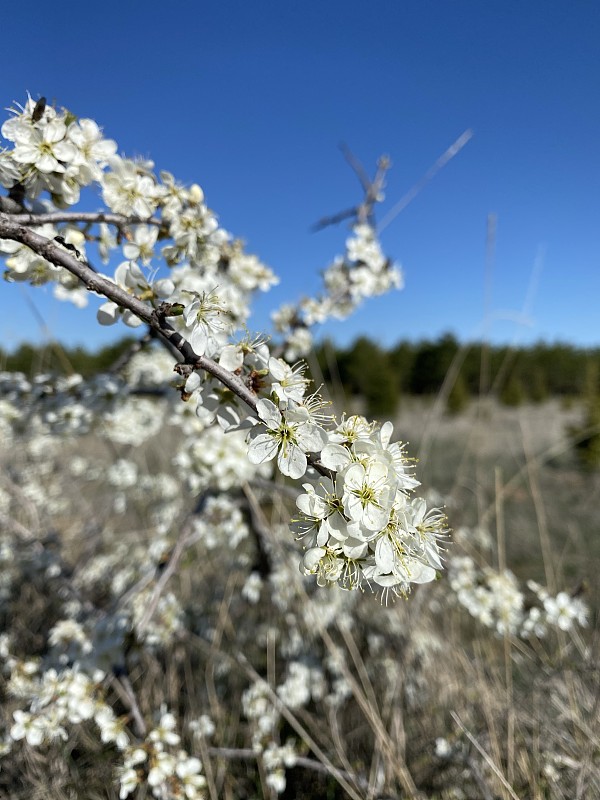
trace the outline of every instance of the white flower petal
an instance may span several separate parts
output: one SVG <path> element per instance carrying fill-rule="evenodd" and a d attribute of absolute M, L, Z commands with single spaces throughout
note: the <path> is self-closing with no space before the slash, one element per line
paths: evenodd
<path fill-rule="evenodd" d="M 339 444 L 333 443 L 329 443 L 324 446 L 321 451 L 320 458 L 321 463 L 330 470 L 339 471 L 351 463 L 351 457 L 347 448 Z"/>
<path fill-rule="evenodd" d="M 279 427 L 282 419 L 282 415 L 273 402 L 267 399 L 262 399 L 257 402 L 257 411 L 258 415 L 269 428 L 275 430 Z"/>
<path fill-rule="evenodd" d="M 185 384 L 185 392 L 190 394 L 194 391 L 200 387 L 201 381 L 200 375 L 196 372 L 192 372 L 188 377 Z"/>
<path fill-rule="evenodd" d="M 304 569 L 311 573 L 315 572 L 321 560 L 326 554 L 327 551 L 322 547 L 308 549 L 303 558 L 303 563 Z"/>
<path fill-rule="evenodd" d="M 233 345 L 226 345 L 222 350 L 219 359 L 219 364 L 230 371 L 234 371 L 241 368 L 243 365 L 243 354 L 241 348 Z"/>
<path fill-rule="evenodd" d="M 189 342 L 196 354 L 200 356 L 204 354 L 208 344 L 208 338 L 205 329 L 199 325 L 194 328 L 189 336 Z"/>
<path fill-rule="evenodd" d="M 296 504 L 299 510 L 307 516 L 322 519 L 326 516 L 328 508 L 327 503 L 320 497 L 313 492 L 299 495 L 296 500 Z"/>
<path fill-rule="evenodd" d="M 392 436 L 393 432 L 393 425 L 389 420 L 381 427 L 380 436 L 381 442 L 384 448 L 387 448 Z"/>
<path fill-rule="evenodd" d="M 394 549 L 388 537 L 389 536 L 383 536 L 378 539 L 375 550 L 375 558 L 378 569 L 383 573 L 388 573 L 393 570 L 395 562 L 395 554 Z"/>
<path fill-rule="evenodd" d="M 265 433 L 256 436 L 250 443 L 248 451 L 248 458 L 251 463 L 256 464 L 261 464 L 274 458 L 277 453 L 278 447 L 278 443 L 274 437 Z"/>
<path fill-rule="evenodd" d="M 116 323 L 118 318 L 118 307 L 114 302 L 110 301 L 100 305 L 97 311 L 97 320 L 101 325 L 108 326 Z"/>
<path fill-rule="evenodd" d="M 421 584 L 433 581 L 436 577 L 436 572 L 432 567 L 424 565 L 414 560 L 410 565 L 409 572 L 410 576 L 409 579 L 411 583 Z"/>
<path fill-rule="evenodd" d="M 282 474 L 286 475 L 294 479 L 299 479 L 305 474 L 308 466 L 306 455 L 300 448 L 292 444 L 288 444 L 287 447 L 282 447 L 279 452 L 278 461 L 278 466 Z"/>
<path fill-rule="evenodd" d="M 320 426 L 312 424 L 304 424 L 299 427 L 297 433 L 297 438 L 299 446 L 306 452 L 318 452 L 327 444 L 327 434 Z"/>
<path fill-rule="evenodd" d="M 353 539 L 349 539 L 342 545 L 343 552 L 346 557 L 352 559 L 358 559 L 364 557 L 368 548 L 368 544 L 359 540 Z"/>

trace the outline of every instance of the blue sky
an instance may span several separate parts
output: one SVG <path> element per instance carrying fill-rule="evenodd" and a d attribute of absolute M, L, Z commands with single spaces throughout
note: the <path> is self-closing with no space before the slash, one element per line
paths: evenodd
<path fill-rule="evenodd" d="M 387 345 L 403 338 L 434 338 L 449 330 L 464 340 L 480 337 L 484 330 L 494 342 L 570 341 L 585 345 L 600 345 L 600 105 L 600 6 L 593 2 L 442 0 L 394 0 L 306 2 L 171 2 L 167 4 L 51 2 L 13 3 L 3 22 L 3 68 L 0 74 L 1 106 L 43 95 L 79 115 L 93 117 L 126 155 L 146 155 L 185 182 L 199 182 L 223 226 L 237 235 L 281 276 L 281 284 L 257 304 L 252 330 L 266 329 L 271 309 L 319 289 L 319 271 L 342 249 L 347 230 L 343 225 L 315 234 L 308 231 L 314 221 L 360 200 L 360 186 L 337 149 L 344 140 L 370 171 L 382 152 L 393 158 L 381 219 L 465 129 L 474 129 L 471 141 L 382 233 L 383 245 L 405 270 L 406 289 L 371 301 L 348 322 L 328 324 L 322 331 L 342 344 L 363 333 Z M 10 348 L 21 340 L 43 339 L 31 301 L 56 339 L 94 346 L 127 332 L 126 328 L 101 329 L 92 313 L 53 301 L 47 292 L 0 283 L 0 345 Z M 488 325 L 484 297 L 486 218 L 497 214 L 497 237 Z M 514 323 L 529 295 L 529 325 Z"/>

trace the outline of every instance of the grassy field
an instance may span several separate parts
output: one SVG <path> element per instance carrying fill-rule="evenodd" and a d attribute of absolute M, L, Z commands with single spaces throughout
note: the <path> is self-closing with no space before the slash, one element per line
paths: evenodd
<path fill-rule="evenodd" d="M 167 429 L 138 448 L 94 437 L 24 442 L 5 454 L 4 490 L 16 498 L 4 536 L 3 622 L 7 633 L 3 687 L 6 731 L 15 708 L 27 708 L 27 691 L 15 677 L 16 664 L 31 659 L 58 669 L 87 661 L 73 641 L 51 642 L 50 631 L 65 616 L 77 620 L 91 640 L 122 609 L 130 622 L 125 636 L 95 664 L 108 672 L 100 694 L 122 718 L 132 740 L 140 742 L 167 710 L 175 715 L 180 747 L 202 760 L 208 798 L 369 798 L 588 800 L 600 796 L 598 569 L 600 562 L 600 474 L 581 470 L 566 431 L 583 416 L 577 403 L 567 409 L 557 401 L 510 409 L 486 400 L 455 417 L 442 412 L 434 401 L 405 399 L 395 422 L 395 436 L 410 442 L 409 454 L 418 457 L 418 474 L 431 496 L 444 505 L 454 533 L 447 550 L 448 567 L 436 583 L 417 587 L 410 598 L 385 606 L 374 594 L 319 588 L 298 573 L 299 547 L 286 528 L 292 507 L 288 486 L 266 492 L 258 480 L 235 492 L 240 518 L 233 521 L 219 508 L 193 515 L 194 500 L 177 480 L 166 481 L 180 437 Z M 68 741 L 58 738 L 40 749 L 18 740 L 0 763 L 0 794 L 9 798 L 118 798 L 118 751 L 101 741 L 91 719 L 68 725 Z M 536 600 L 526 580 L 581 598 L 589 607 L 588 624 L 526 637 L 485 624 L 465 607 L 452 584 L 452 560 L 468 556 L 480 572 L 479 589 L 489 580 L 490 592 L 520 594 L 525 609 Z M 136 465 L 140 472 L 125 490 L 111 483 L 109 465 L 122 459 Z M 272 767 L 274 742 L 283 748 L 291 739 L 295 756 Z M 181 544 L 177 568 L 164 580 L 165 564 Z M 193 733 L 203 715 L 209 716 L 214 733 Z M 139 622 L 154 599 L 158 603 L 150 625 Z M 133 797 L 152 796 L 142 782 Z M 5 553 L 12 532 L 11 558 Z"/>

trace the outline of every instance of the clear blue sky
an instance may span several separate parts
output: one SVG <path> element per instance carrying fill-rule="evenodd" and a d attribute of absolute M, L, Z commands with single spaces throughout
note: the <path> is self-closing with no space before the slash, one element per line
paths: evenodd
<path fill-rule="evenodd" d="M 405 267 L 406 289 L 370 302 L 350 322 L 331 324 L 324 331 L 343 344 L 362 332 L 388 345 L 402 338 L 436 337 L 448 329 L 464 340 L 481 335 L 483 319 L 486 215 L 497 213 L 498 225 L 489 332 L 492 341 L 564 340 L 587 345 L 600 345 L 600 4 L 546 0 L 398 0 L 295 2 L 129 2 L 33 2 L 12 4 L 2 19 L 1 106 L 43 95 L 81 116 L 93 116 L 126 155 L 143 154 L 185 182 L 198 181 L 225 228 L 238 235 L 282 277 L 281 284 L 260 302 L 250 326 L 257 331 L 268 325 L 268 310 L 319 288 L 318 270 L 341 250 L 347 230 L 342 226 L 311 235 L 310 224 L 361 199 L 359 185 L 336 148 L 343 139 L 370 170 L 379 154 L 388 153 L 393 160 L 382 214 L 396 203 L 465 129 L 473 128 L 474 138 L 381 235 L 386 250 Z M 21 339 L 39 340 L 41 334 L 26 297 L 32 298 L 56 338 L 94 345 L 128 331 L 97 327 L 94 315 L 51 300 L 49 294 L 0 283 L 0 344 L 11 347 Z M 504 318 L 522 310 L 537 256 L 542 253 L 530 309 L 531 327 L 520 327 Z"/>

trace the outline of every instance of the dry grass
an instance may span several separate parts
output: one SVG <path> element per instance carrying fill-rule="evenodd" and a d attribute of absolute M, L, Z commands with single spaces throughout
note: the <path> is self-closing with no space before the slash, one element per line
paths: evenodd
<path fill-rule="evenodd" d="M 409 599 L 386 608 L 374 596 L 319 590 L 299 579 L 295 546 L 280 525 L 289 517 L 284 497 L 258 495 L 260 514 L 255 521 L 272 569 L 272 590 L 264 586 L 259 604 L 251 605 L 241 595 L 241 586 L 256 557 L 255 541 L 249 539 L 235 552 L 190 544 L 170 585 L 185 612 L 185 628 L 166 648 L 152 649 L 130 640 L 124 658 L 141 715 L 150 722 L 163 703 L 180 717 L 185 747 L 203 759 L 210 799 L 272 797 L 261 761 L 249 751 L 250 725 L 242 713 L 242 692 L 260 678 L 281 712 L 280 740 L 293 735 L 308 762 L 287 770 L 286 798 L 429 798 L 439 800 L 591 800 L 600 795 L 599 659 L 597 567 L 600 562 L 600 475 L 580 472 L 565 434 L 568 424 L 578 420 L 579 408 L 565 409 L 557 402 L 511 410 L 489 403 L 452 418 L 415 401 L 404 403 L 396 422 L 396 435 L 411 442 L 411 453 L 419 452 L 422 482 L 444 495 L 452 527 L 484 525 L 494 540 L 491 554 L 469 539 L 450 545 L 450 552 L 465 552 L 558 590 L 583 582 L 592 613 L 589 628 L 573 635 L 557 632 L 545 639 L 525 641 L 499 637 L 475 622 L 452 598 L 444 576 L 436 585 L 419 587 Z M 90 724 L 74 732 L 66 748 L 55 746 L 41 753 L 21 744 L 1 763 L 0 794 L 10 799 L 118 797 L 109 769 L 110 751 L 100 745 Z M 93 482 L 84 489 L 65 479 L 65 492 L 73 494 L 69 514 L 52 520 L 60 556 L 77 580 L 93 557 L 111 553 L 125 541 L 132 564 L 140 558 L 135 548 L 146 548 L 147 510 L 135 503 L 120 517 L 110 510 L 110 492 Z M 4 622 L 15 634 L 16 655 L 46 653 L 45 633 L 60 613 L 61 586 L 34 569 L 25 570 L 4 604 Z M 294 658 L 321 669 L 330 688 L 341 677 L 348 688 L 348 699 L 336 707 L 316 698 L 298 710 L 282 705 L 274 692 Z M 166 467 L 173 440 L 160 439 L 134 454 L 154 472 Z M 199 743 L 186 734 L 185 722 L 209 713 L 217 726 L 213 738 Z M 101 580 L 79 583 L 89 602 L 106 612 L 114 601 Z M 47 539 L 47 521 L 23 505 L 22 521 L 38 539 Z M 115 458 L 92 438 L 71 446 L 96 461 Z M 132 712 L 114 687 L 107 689 L 119 713 Z M 191 507 L 188 503 L 173 521 L 173 537 Z M 448 755 L 436 754 L 436 740 L 442 736 L 448 743 Z M 6 697 L 7 715 L 16 703 Z M 322 626 L 333 605 L 332 622 Z"/>
<path fill-rule="evenodd" d="M 495 553 L 498 559 L 504 558 L 517 575 L 565 588 L 574 588 L 580 581 L 586 581 L 589 601 L 598 610 L 600 599 L 596 568 L 600 560 L 600 472 L 581 470 L 568 431 L 574 425 L 581 424 L 584 409 L 577 403 L 566 405 L 558 400 L 511 409 L 487 399 L 483 404 L 473 403 L 467 411 L 457 417 L 439 412 L 433 404 L 427 408 L 415 401 L 408 401 L 398 415 L 396 427 L 399 436 L 410 441 L 412 450 L 420 459 L 419 474 L 425 485 L 439 491 L 451 501 L 452 527 L 485 525 L 497 539 L 499 514 L 504 528 L 502 543 L 505 553 Z"/>

